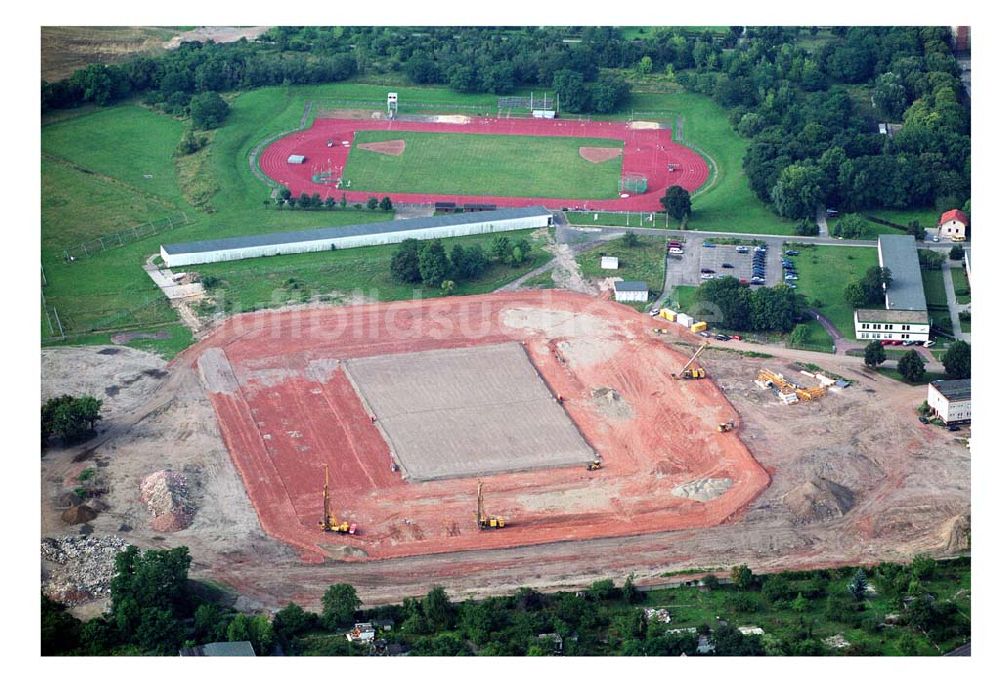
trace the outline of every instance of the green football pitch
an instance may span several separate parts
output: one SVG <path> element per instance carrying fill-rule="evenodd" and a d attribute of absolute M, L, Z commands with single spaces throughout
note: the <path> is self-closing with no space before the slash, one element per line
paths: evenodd
<path fill-rule="evenodd" d="M 616 197 L 622 166 L 622 155 L 595 164 L 580 156 L 580 147 L 623 148 L 621 140 L 592 138 L 383 131 L 358 131 L 355 136 L 343 176 L 351 190 L 361 191 L 518 197 L 542 197 L 584 199 L 607 199 Z M 402 140 L 406 150 L 395 156 L 358 147 L 362 144 Z"/>

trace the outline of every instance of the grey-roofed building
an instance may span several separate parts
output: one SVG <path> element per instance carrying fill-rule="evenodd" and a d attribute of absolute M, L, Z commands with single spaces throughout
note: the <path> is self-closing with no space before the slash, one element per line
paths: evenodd
<path fill-rule="evenodd" d="M 614 282 L 615 301 L 636 302 L 648 302 L 648 287 L 646 283 L 641 281 L 633 281 L 619 280 Z"/>
<path fill-rule="evenodd" d="M 930 337 L 930 325 L 919 262 L 914 238 L 909 235 L 880 235 L 878 242 L 879 266 L 890 269 L 892 281 L 885 293 L 885 309 L 857 309 L 854 314 L 854 319 L 856 338 L 864 340 L 880 340 L 926 342 Z"/>
<path fill-rule="evenodd" d="M 947 423 L 963 422 L 971 420 L 971 379 L 960 379 L 956 380 L 938 380 L 928 383 L 928 389 L 927 404 L 941 420 Z"/>
<path fill-rule="evenodd" d="M 256 655 L 253 649 L 252 644 L 248 641 L 238 641 L 234 642 L 219 642 L 202 645 L 189 648 L 182 648 L 178 654 L 183 657 L 188 656 L 238 657 L 253 657 Z"/>
<path fill-rule="evenodd" d="M 464 213 L 325 228 L 302 231 L 280 232 L 213 240 L 161 245 L 161 258 L 168 267 L 200 264 L 286 254 L 313 252 L 398 243 L 406 239 L 432 239 L 539 228 L 551 225 L 551 213 L 543 207 L 520 207 L 486 212 Z"/>

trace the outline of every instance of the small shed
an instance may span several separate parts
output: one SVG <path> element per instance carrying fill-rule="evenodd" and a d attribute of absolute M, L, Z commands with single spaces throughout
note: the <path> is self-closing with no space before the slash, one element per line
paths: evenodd
<path fill-rule="evenodd" d="M 303 155 L 296 154 L 288 155 L 287 164 L 299 165 L 304 164 L 307 158 Z"/>
<path fill-rule="evenodd" d="M 620 280 L 614 282 L 615 301 L 636 302 L 647 302 L 649 292 L 647 284 L 641 281 L 634 281 Z"/>
<path fill-rule="evenodd" d="M 619 262 L 618 257 L 612 256 L 602 256 L 600 261 L 601 269 L 610 270 L 617 270 L 619 267 Z"/>
<path fill-rule="evenodd" d="M 358 642 L 362 644 L 367 644 L 372 642 L 375 637 L 375 630 L 372 623 L 356 623 L 354 627 L 346 635 L 347 642 Z"/>

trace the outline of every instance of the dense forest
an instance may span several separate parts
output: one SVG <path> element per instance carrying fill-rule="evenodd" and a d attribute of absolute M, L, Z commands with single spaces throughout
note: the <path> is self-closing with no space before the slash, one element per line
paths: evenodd
<path fill-rule="evenodd" d="M 389 76 L 419 84 L 446 86 L 458 92 L 507 94 L 535 86 L 559 93 L 561 110 L 571 113 L 614 113 L 630 102 L 632 82 L 655 88 L 657 75 L 713 99 L 727 110 L 732 127 L 750 143 L 742 164 L 752 190 L 782 217 L 810 218 L 820 204 L 848 211 L 885 208 L 969 208 L 971 163 L 970 110 L 946 27 L 834 27 L 819 47 L 809 47 L 819 28 L 733 27 L 723 34 L 657 27 L 630 39 L 619 29 L 599 27 L 507 28 L 479 27 L 276 27 L 254 42 L 188 43 L 159 57 L 138 56 L 120 65 L 91 65 L 61 82 L 41 84 L 42 112 L 90 103 L 104 106 L 135 96 L 173 115 L 188 115 L 193 95 L 277 85 L 320 83 Z"/>
<path fill-rule="evenodd" d="M 179 649 L 212 642 L 250 641 L 258 655 L 515 655 L 823 655 L 939 654 L 968 641 L 970 626 L 968 614 L 970 559 L 964 558 L 938 562 L 918 555 L 909 565 L 884 563 L 877 566 L 756 575 L 745 565 L 734 566 L 726 582 L 709 573 L 672 589 L 643 592 L 628 578 L 620 588 L 610 580 L 595 581 L 586 591 L 545 594 L 524 587 L 512 595 L 454 602 L 440 586 L 401 604 L 364 608 L 353 586 L 341 582 L 330 586 L 323 595 L 319 614 L 291 603 L 273 614 L 241 614 L 219 599 L 215 588 L 187 579 L 191 558 L 186 548 L 141 551 L 133 545 L 117 555 L 109 611 L 82 624 L 62 606 L 41 595 L 42 655 L 176 655 Z M 367 621 L 377 624 L 376 643 L 348 643 L 344 634 L 354 623 Z M 738 632 L 737 618 L 767 625 L 762 634 Z M 831 632 L 852 637 L 848 644 L 825 642 Z M 664 607 L 671 617 L 644 611 Z"/>

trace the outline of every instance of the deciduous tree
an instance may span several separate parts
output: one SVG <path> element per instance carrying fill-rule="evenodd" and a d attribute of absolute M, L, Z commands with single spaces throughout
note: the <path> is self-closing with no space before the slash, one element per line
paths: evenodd
<path fill-rule="evenodd" d="M 911 350 L 898 360 L 897 369 L 904 379 L 911 382 L 917 382 L 921 380 L 925 373 L 925 366 L 919 354 L 915 350 Z"/>

